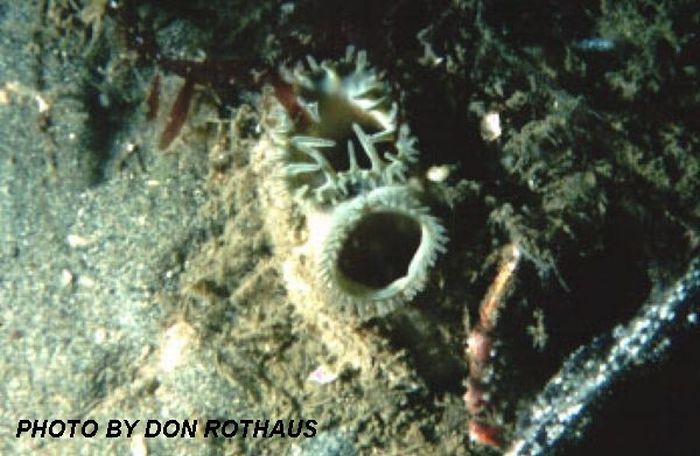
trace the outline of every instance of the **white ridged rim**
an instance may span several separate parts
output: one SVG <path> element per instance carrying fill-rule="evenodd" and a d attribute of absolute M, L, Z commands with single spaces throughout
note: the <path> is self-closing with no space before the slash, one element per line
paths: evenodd
<path fill-rule="evenodd" d="M 363 319 L 384 315 L 410 300 L 424 288 L 429 271 L 436 261 L 438 254 L 444 252 L 447 240 L 444 229 L 436 218 L 428 214 L 427 208 L 421 207 L 408 188 L 404 186 L 381 187 L 342 203 L 333 210 L 330 226 L 320 249 L 317 265 L 317 275 L 325 292 L 345 310 Z M 412 219 L 420 228 L 420 241 L 405 274 L 384 287 L 372 288 L 358 283 L 346 277 L 338 268 L 339 256 L 348 237 L 364 218 L 379 213 L 394 214 Z"/>

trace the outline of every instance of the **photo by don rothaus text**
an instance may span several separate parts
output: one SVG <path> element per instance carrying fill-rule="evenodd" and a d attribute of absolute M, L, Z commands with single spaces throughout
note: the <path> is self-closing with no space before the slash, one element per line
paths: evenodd
<path fill-rule="evenodd" d="M 317 420 L 292 419 L 286 420 L 254 419 L 207 419 L 203 427 L 198 426 L 198 420 L 177 420 L 173 419 L 163 420 L 152 419 L 144 420 L 111 419 L 104 423 L 105 430 L 100 433 L 100 425 L 95 419 L 66 419 L 41 420 L 19 419 L 17 425 L 15 437 L 45 438 L 59 439 L 80 437 L 85 438 L 130 438 L 141 434 L 146 438 L 154 438 L 162 436 L 168 438 L 193 438 L 201 436 L 205 438 L 275 438 L 297 437 L 312 438 L 316 436 Z"/>

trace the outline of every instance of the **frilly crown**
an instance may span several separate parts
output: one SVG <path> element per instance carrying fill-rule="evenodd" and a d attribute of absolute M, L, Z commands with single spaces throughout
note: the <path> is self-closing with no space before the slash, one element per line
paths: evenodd
<path fill-rule="evenodd" d="M 377 187 L 405 183 L 410 164 L 417 162 L 416 139 L 410 135 L 408 125 L 398 123 L 398 106 L 392 99 L 388 85 L 377 71 L 368 65 L 365 52 L 348 48 L 345 56 L 339 62 L 325 61 L 319 62 L 308 56 L 306 64 L 299 64 L 291 70 L 283 67 L 280 71 L 283 80 L 292 87 L 297 103 L 309 121 L 299 125 L 279 103 L 268 110 L 265 122 L 275 143 L 280 147 L 280 159 L 284 164 L 283 177 L 295 195 L 303 198 L 310 197 L 320 204 L 331 204 Z"/>

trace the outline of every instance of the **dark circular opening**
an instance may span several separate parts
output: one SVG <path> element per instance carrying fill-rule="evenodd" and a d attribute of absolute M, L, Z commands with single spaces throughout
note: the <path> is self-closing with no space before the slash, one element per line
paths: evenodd
<path fill-rule="evenodd" d="M 410 264 L 420 244 L 421 238 L 421 226 L 415 219 L 402 214 L 390 212 L 378 212 L 364 217 L 352 230 L 343 245 L 338 258 L 338 268 L 345 279 L 365 287 L 373 289 L 379 289 L 406 275 Z"/>

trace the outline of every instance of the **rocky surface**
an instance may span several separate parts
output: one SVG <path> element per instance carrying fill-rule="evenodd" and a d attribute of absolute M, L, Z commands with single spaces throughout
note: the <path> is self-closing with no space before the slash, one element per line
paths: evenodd
<path fill-rule="evenodd" d="M 468 367 L 463 355 L 464 321 L 474 320 L 503 245 L 516 241 L 527 254 L 499 322 L 493 418 L 509 437 L 540 390 L 573 350 L 629 321 L 647 299 L 659 294 L 678 278 L 698 251 L 700 216 L 697 38 L 700 14 L 694 2 L 608 2 L 558 7 L 549 2 L 311 2 L 120 2 L 84 1 L 0 2 L 0 374 L 0 446 L 2 453 L 83 454 L 494 454 L 494 450 L 470 444 L 462 395 Z M 258 189 L 264 179 L 251 165 L 251 151 L 259 139 L 258 94 L 279 65 L 313 55 L 319 59 L 340 57 L 349 44 L 367 51 L 370 62 L 385 71 L 422 152 L 416 173 L 442 177 L 422 180 L 434 212 L 446 223 L 450 242 L 425 291 L 404 311 L 362 324 L 350 323 L 339 331 L 362 348 L 362 360 L 351 369 L 332 371 L 340 343 L 295 309 L 287 295 L 278 256 L 261 211 Z M 691 454 L 694 428 L 684 417 L 698 407 L 697 327 L 664 338 L 668 348 L 643 370 L 632 370 L 606 394 L 557 451 L 568 453 L 618 452 Z M 15 438 L 17 419 L 41 419 L 222 419 L 315 419 L 320 433 L 313 439 L 143 439 L 43 439 Z M 496 113 L 502 130 L 493 129 Z"/>

